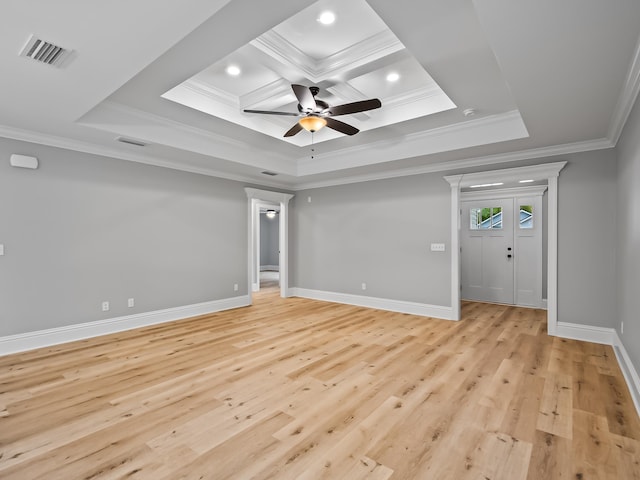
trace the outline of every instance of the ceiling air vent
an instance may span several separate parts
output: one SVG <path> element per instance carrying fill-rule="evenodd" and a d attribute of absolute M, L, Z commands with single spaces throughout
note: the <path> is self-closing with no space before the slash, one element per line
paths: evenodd
<path fill-rule="evenodd" d="M 64 60 L 72 51 L 38 38 L 34 35 L 32 35 L 20 53 L 20 56 L 27 57 L 42 63 L 55 66 L 60 66 Z"/>
<path fill-rule="evenodd" d="M 118 137 L 115 139 L 119 142 L 140 147 L 144 147 L 148 144 L 146 144 L 138 140 L 136 140 L 124 137 Z"/>
<path fill-rule="evenodd" d="M 269 171 L 262 171 L 261 173 L 265 175 L 272 176 L 276 176 L 277 174 L 277 173 Z"/>

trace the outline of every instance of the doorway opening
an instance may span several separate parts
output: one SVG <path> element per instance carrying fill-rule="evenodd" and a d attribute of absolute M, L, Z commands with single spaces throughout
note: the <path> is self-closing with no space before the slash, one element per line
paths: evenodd
<path fill-rule="evenodd" d="M 258 255 L 259 275 L 258 290 L 265 290 L 263 289 L 275 290 L 279 288 L 280 284 L 280 253 L 279 230 L 280 209 L 278 204 L 259 204 L 260 211 L 259 215 L 258 236 L 257 234 L 259 244 Z"/>
<path fill-rule="evenodd" d="M 461 260 L 461 298 L 467 300 L 514 305 L 526 307 L 544 308 L 543 247 L 543 233 L 546 229 L 543 207 L 543 195 L 548 186 L 535 186 L 489 190 L 478 192 L 469 190 L 461 192 L 460 256 Z"/>
<path fill-rule="evenodd" d="M 460 320 L 461 282 L 460 241 L 461 215 L 460 208 L 461 190 L 475 185 L 492 184 L 500 183 L 505 185 L 516 184 L 522 180 L 545 181 L 548 189 L 547 232 L 547 318 L 548 334 L 556 335 L 558 324 L 557 295 L 558 287 L 557 283 L 558 243 L 558 177 L 567 162 L 554 162 L 544 164 L 474 173 L 444 176 L 451 188 L 451 297 L 452 319 Z"/>
<path fill-rule="evenodd" d="M 252 293 L 260 290 L 261 264 L 260 259 L 261 255 L 260 224 L 261 209 L 268 210 L 278 209 L 277 217 L 278 221 L 277 233 L 278 241 L 278 252 L 277 257 L 278 275 L 280 296 L 284 298 L 289 297 L 288 274 L 289 253 L 288 248 L 288 202 L 294 195 L 246 187 L 245 191 L 248 198 L 248 253 L 247 257 L 248 273 L 247 277 L 248 287 L 248 292 Z"/>

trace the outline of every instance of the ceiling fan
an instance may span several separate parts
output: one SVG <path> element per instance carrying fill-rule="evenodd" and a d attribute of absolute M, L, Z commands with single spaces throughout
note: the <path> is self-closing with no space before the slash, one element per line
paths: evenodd
<path fill-rule="evenodd" d="M 359 132 L 359 129 L 331 117 L 356 113 L 381 108 L 381 103 L 379 99 L 371 99 L 334 106 L 330 106 L 324 101 L 315 98 L 319 91 L 317 86 L 307 87 L 292 83 L 292 88 L 298 101 L 298 113 L 291 112 L 269 111 L 245 109 L 245 113 L 252 113 L 301 117 L 299 121 L 289 130 L 283 136 L 290 137 L 295 135 L 303 129 L 313 133 L 325 126 L 342 133 L 349 135 L 353 135 Z"/>

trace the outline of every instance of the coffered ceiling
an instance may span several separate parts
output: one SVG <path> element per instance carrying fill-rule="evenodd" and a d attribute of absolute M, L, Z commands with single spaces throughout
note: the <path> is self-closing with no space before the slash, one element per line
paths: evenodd
<path fill-rule="evenodd" d="M 0 136 L 276 187 L 296 189 L 430 171 L 452 171 L 460 167 L 498 163 L 614 146 L 639 87 L 640 2 L 632 0 L 581 0 L 518 2 L 507 0 L 393 0 L 281 0 L 267 3 L 254 0 L 114 1 L 110 2 L 10 0 L 3 3 L 1 21 Z M 245 113 L 245 109 L 298 113 L 298 104 L 290 85 L 319 86 L 317 97 L 332 106 L 379 97 L 382 108 L 338 117 L 361 131 L 350 137 L 326 127 L 313 134 L 304 130 L 291 137 L 283 137 L 299 117 Z M 71 51 L 68 57 L 55 67 L 19 55 L 31 34 Z M 335 15 L 332 24 L 319 21 L 326 11 Z"/>

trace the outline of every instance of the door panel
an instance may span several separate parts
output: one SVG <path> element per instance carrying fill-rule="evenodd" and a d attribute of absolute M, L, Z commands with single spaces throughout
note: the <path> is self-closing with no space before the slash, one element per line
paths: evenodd
<path fill-rule="evenodd" d="M 522 306 L 540 307 L 542 302 L 542 196 L 535 197 L 523 197 L 515 198 L 515 209 L 517 213 L 518 222 L 514 227 L 515 250 L 517 255 L 515 263 L 515 304 Z"/>
<path fill-rule="evenodd" d="M 513 256 L 509 257 L 513 250 L 513 199 L 497 199 L 491 200 L 461 202 L 462 212 L 461 239 L 461 265 L 462 299 L 514 304 Z"/>

